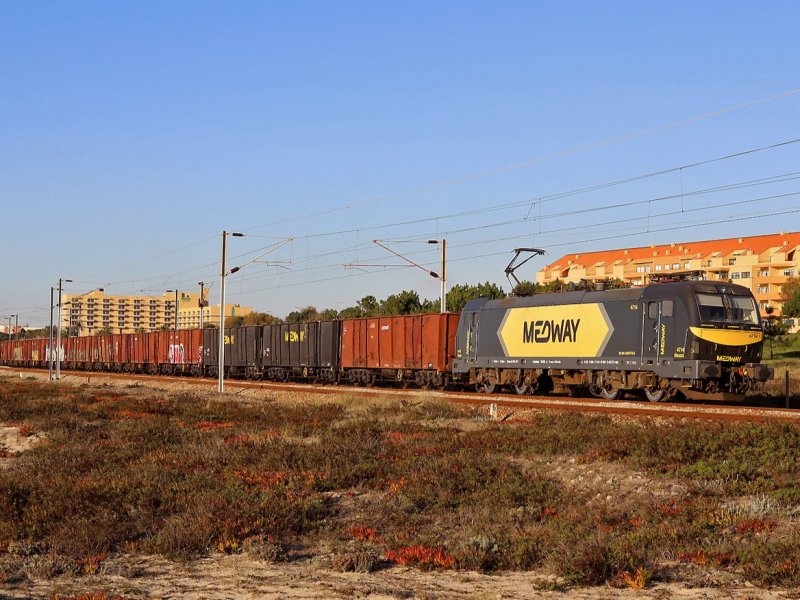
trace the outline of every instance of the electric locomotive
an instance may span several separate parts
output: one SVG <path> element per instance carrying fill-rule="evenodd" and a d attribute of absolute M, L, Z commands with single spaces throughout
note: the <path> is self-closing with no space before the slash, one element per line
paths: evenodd
<path fill-rule="evenodd" d="M 495 300 L 478 299 L 467 304 L 459 322 L 452 373 L 487 393 L 503 385 L 518 393 L 564 391 L 576 394 L 586 390 L 599 397 L 615 399 L 627 392 L 640 392 L 653 402 L 681 395 L 697 398 L 724 400 L 740 399 L 747 391 L 757 389 L 774 374 L 772 369 L 760 363 L 763 343 L 763 327 L 753 295 L 748 288 L 736 284 L 710 281 L 679 281 L 653 284 L 647 287 L 604 291 L 579 291 Z"/>

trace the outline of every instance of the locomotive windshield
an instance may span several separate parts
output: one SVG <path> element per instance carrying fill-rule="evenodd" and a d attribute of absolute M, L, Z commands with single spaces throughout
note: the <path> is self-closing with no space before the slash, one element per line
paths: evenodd
<path fill-rule="evenodd" d="M 759 325 L 758 312 L 753 298 L 749 296 L 726 294 L 720 294 L 696 293 L 700 314 L 700 322 L 747 325 Z"/>

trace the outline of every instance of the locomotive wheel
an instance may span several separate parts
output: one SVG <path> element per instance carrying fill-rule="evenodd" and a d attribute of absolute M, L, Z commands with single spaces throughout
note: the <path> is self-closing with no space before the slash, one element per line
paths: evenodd
<path fill-rule="evenodd" d="M 491 394 L 495 392 L 496 388 L 496 383 L 489 381 L 484 381 L 476 385 L 476 390 L 482 393 Z"/>
<path fill-rule="evenodd" d="M 603 397 L 601 392 L 602 388 L 596 385 L 590 384 L 588 388 L 590 394 L 594 397 L 599 398 Z"/>
<path fill-rule="evenodd" d="M 665 397 L 665 390 L 658 388 L 644 387 L 644 393 L 647 399 L 651 402 L 658 402 L 662 401 Z"/>
<path fill-rule="evenodd" d="M 524 384 L 513 384 L 512 387 L 514 392 L 518 395 L 523 395 L 527 394 L 530 390 L 529 384 L 522 383 Z"/>
<path fill-rule="evenodd" d="M 603 387 L 599 389 L 601 397 L 607 400 L 615 400 L 619 398 L 621 394 L 619 389 Z"/>

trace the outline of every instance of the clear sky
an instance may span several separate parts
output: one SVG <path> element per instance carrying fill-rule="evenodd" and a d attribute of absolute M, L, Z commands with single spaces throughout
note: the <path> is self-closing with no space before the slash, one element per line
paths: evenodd
<path fill-rule="evenodd" d="M 218 290 L 221 229 L 247 233 L 229 241 L 229 266 L 247 265 L 228 279 L 229 300 L 282 316 L 298 307 L 342 308 L 371 293 L 379 298 L 408 288 L 435 299 L 440 284 L 420 269 L 404 267 L 371 240 L 396 240 L 389 246 L 429 269 L 438 270 L 438 249 L 417 240 L 448 238 L 448 284 L 492 281 L 509 287 L 502 273 L 514 247 L 536 245 L 549 252 L 518 272 L 531 280 L 538 268 L 568 252 L 800 230 L 800 142 L 566 197 L 557 195 L 800 138 L 800 5 L 796 2 L 477 2 L 461 1 L 355 2 L 47 2 L 7 0 L 0 5 L 0 248 L 4 259 L 0 291 L 0 316 L 19 313 L 23 324 L 44 325 L 49 317 L 49 289 L 59 276 L 75 280 L 66 289 L 77 294 L 101 285 L 109 293 L 161 294 L 166 289 L 197 291 L 197 281 L 213 282 L 212 302 Z M 290 242 L 249 263 L 288 238 Z"/>

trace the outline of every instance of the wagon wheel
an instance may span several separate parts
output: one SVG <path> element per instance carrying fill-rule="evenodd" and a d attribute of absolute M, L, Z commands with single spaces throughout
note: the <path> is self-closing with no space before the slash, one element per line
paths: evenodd
<path fill-rule="evenodd" d="M 619 398 L 621 394 L 621 390 L 613 388 L 609 387 L 604 387 L 600 388 L 600 393 L 601 397 L 607 400 L 615 400 Z"/>
<path fill-rule="evenodd" d="M 396 386 L 400 389 L 407 389 L 409 385 L 409 381 L 404 377 L 404 373 L 402 369 L 397 369 L 395 373 L 395 382 Z"/>
<path fill-rule="evenodd" d="M 482 393 L 491 394 L 495 392 L 496 388 L 496 383 L 489 381 L 483 381 L 483 382 L 476 384 L 476 390 Z"/>
<path fill-rule="evenodd" d="M 647 399 L 651 402 L 658 402 L 662 401 L 665 397 L 665 390 L 658 388 L 645 387 L 644 392 Z"/>
<path fill-rule="evenodd" d="M 364 382 L 365 387 L 370 388 L 371 388 L 375 385 L 376 379 L 376 378 L 375 374 L 369 374 Z"/>
<path fill-rule="evenodd" d="M 520 384 L 513 384 L 512 387 L 514 392 L 518 395 L 524 395 L 530 392 L 530 385 L 526 383 Z"/>

